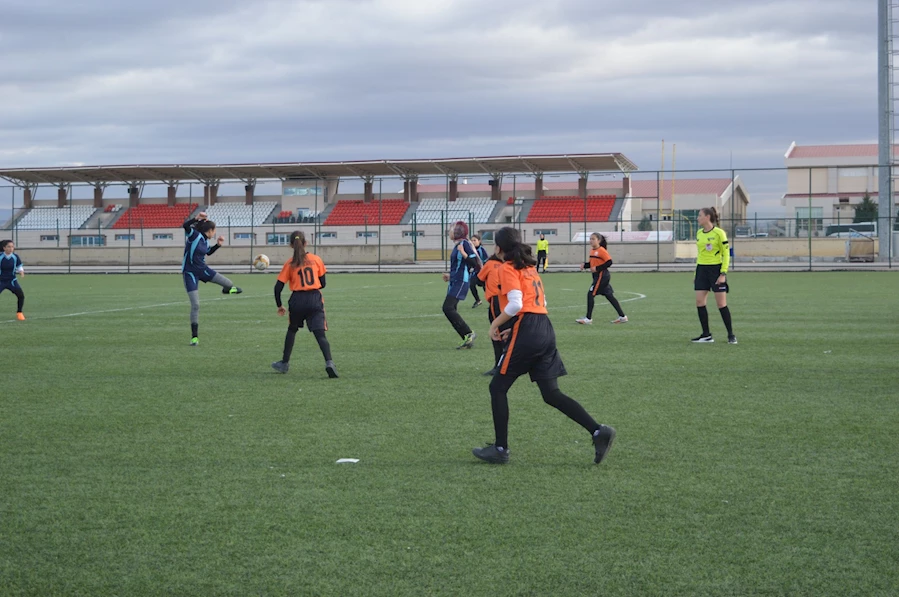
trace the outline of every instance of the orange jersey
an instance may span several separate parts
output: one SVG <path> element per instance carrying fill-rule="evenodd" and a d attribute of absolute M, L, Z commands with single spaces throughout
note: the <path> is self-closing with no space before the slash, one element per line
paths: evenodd
<path fill-rule="evenodd" d="M 522 294 L 522 308 L 518 314 L 530 313 L 547 314 L 543 285 L 535 267 L 531 266 L 518 271 L 511 262 L 505 262 L 499 269 L 499 286 L 500 310 L 504 311 L 508 303 L 508 293 L 513 290 L 520 290 Z"/>
<path fill-rule="evenodd" d="M 589 258 L 589 264 L 592 272 L 595 273 L 594 268 L 612 259 L 610 255 L 606 249 L 601 246 L 594 250 L 591 250 Z"/>
<path fill-rule="evenodd" d="M 285 263 L 278 277 L 278 281 L 288 285 L 291 291 L 307 291 L 321 289 L 321 282 L 320 277 L 326 274 L 326 269 L 324 264 L 320 257 L 310 253 L 306 253 L 305 260 L 302 266 L 297 268 L 292 265 L 292 260 Z"/>
<path fill-rule="evenodd" d="M 493 259 L 488 259 L 483 265 L 477 276 L 485 285 L 485 299 L 488 300 L 498 295 L 500 291 L 499 288 L 499 275 L 500 269 L 503 265 L 503 262 Z"/>

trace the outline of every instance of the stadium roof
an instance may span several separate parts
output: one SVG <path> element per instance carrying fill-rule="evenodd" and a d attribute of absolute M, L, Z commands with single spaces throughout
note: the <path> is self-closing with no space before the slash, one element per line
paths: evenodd
<path fill-rule="evenodd" d="M 362 178 L 401 177 L 405 178 L 450 175 L 498 175 L 518 173 L 561 173 L 606 171 L 631 172 L 638 167 L 621 153 L 596 154 L 510 156 L 409 160 L 392 160 L 216 165 L 132 165 L 0 169 L 0 176 L 17 185 L 111 184 L 115 183 L 199 181 L 203 182 L 317 178 Z"/>
<path fill-rule="evenodd" d="M 878 145 L 874 143 L 870 144 L 843 144 L 821 145 L 797 145 L 794 141 L 788 149 L 785 155 L 786 159 L 819 158 L 831 158 L 878 157 Z M 893 145 L 893 155 L 899 154 L 899 145 Z"/>

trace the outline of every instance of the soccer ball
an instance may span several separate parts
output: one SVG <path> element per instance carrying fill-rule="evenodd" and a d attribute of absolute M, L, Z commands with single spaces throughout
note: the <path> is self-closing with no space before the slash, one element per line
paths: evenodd
<path fill-rule="evenodd" d="M 263 254 L 258 254 L 253 261 L 253 265 L 256 269 L 261 271 L 266 269 L 269 267 L 270 263 L 269 257 Z"/>

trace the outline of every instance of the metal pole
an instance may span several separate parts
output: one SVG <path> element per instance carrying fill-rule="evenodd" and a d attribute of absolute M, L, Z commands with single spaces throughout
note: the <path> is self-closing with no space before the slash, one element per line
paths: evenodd
<path fill-rule="evenodd" d="M 891 50 L 890 0 L 878 0 L 878 131 L 879 140 L 878 163 L 878 222 L 883 224 L 878 226 L 879 253 L 877 258 L 882 261 L 889 261 L 889 238 L 891 234 L 890 217 L 893 210 L 892 183 L 892 125 Z"/>
<path fill-rule="evenodd" d="M 808 232 L 808 247 L 809 271 L 812 271 L 812 230 L 811 232 L 812 225 L 811 221 L 812 209 L 812 169 L 809 167 L 809 174 L 808 187 L 809 191 L 808 200 L 807 226 Z"/>
<path fill-rule="evenodd" d="M 660 246 L 659 223 L 662 197 L 661 188 L 661 171 L 657 175 L 657 198 L 656 229 L 657 233 L 656 237 L 657 255 L 656 271 L 660 271 Z"/>
<path fill-rule="evenodd" d="M 381 270 L 381 246 L 382 204 L 382 185 L 379 179 L 379 188 L 378 211 L 378 272 L 382 271 Z"/>

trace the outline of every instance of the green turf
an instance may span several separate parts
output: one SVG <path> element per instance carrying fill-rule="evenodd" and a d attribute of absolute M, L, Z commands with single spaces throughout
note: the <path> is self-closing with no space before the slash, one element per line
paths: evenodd
<path fill-rule="evenodd" d="M 630 323 L 612 326 L 613 309 L 600 298 L 593 326 L 579 326 L 589 276 L 551 273 L 544 277 L 549 307 L 568 374 L 561 388 L 619 434 L 606 462 L 594 467 L 588 434 L 542 402 L 536 387 L 522 378 L 510 392 L 512 463 L 497 467 L 475 461 L 469 450 L 493 439 L 485 371 L 492 366 L 489 342 L 478 340 L 471 351 L 455 351 L 458 338 L 440 312 L 445 286 L 436 274 L 331 274 L 325 292 L 333 353 L 341 378 L 330 381 L 312 335 L 299 333 L 289 375 L 276 375 L 268 365 L 279 359 L 286 322 L 274 313 L 271 275 L 234 275 L 244 294 L 224 297 L 211 284 L 201 288 L 200 347 L 189 348 L 188 302 L 177 275 L 30 276 L 25 279 L 27 322 L 12 321 L 14 298 L 0 294 L 0 459 L 0 595 L 886 595 L 899 593 L 899 395 L 897 304 L 899 277 L 894 273 L 736 274 L 730 299 L 739 346 L 728 345 L 717 309 L 709 308 L 715 345 L 692 345 L 686 340 L 698 332 L 690 274 L 612 274 Z M 487 331 L 486 308 L 470 309 L 470 299 L 459 310 L 479 334 Z M 335 464 L 342 457 L 360 458 L 359 464 Z"/>

